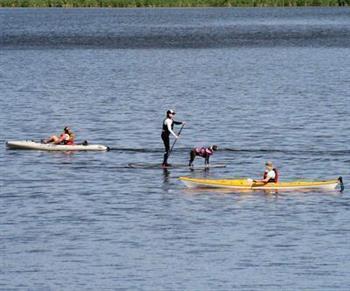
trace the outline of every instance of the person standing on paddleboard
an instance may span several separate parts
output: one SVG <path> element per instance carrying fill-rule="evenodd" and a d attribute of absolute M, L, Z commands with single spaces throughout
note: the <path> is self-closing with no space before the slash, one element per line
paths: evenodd
<path fill-rule="evenodd" d="M 168 159 L 170 152 L 170 134 L 171 134 L 177 139 L 179 138 L 178 137 L 173 130 L 174 126 L 174 124 L 179 125 L 183 124 L 184 126 L 185 122 L 180 122 L 176 121 L 173 119 L 175 115 L 176 114 L 174 110 L 170 109 L 171 110 L 168 110 L 166 114 L 166 118 L 163 120 L 162 131 L 161 137 L 163 141 L 165 149 L 162 166 L 165 167 L 170 166 L 170 164 L 168 164 Z"/>

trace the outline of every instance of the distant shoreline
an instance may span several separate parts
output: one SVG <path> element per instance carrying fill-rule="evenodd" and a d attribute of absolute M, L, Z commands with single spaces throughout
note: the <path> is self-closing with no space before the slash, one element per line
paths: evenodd
<path fill-rule="evenodd" d="M 0 0 L 0 7 L 47 7 L 82 8 L 86 7 L 105 8 L 126 8 L 169 7 L 303 7 L 322 6 L 331 7 L 350 6 L 350 0 Z"/>

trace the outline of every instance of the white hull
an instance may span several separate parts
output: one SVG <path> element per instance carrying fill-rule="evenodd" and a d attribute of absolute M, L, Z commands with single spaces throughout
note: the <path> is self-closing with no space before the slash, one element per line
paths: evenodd
<path fill-rule="evenodd" d="M 66 145 L 44 144 L 31 141 L 7 141 L 6 144 L 7 148 L 11 149 L 32 150 L 54 151 L 107 151 L 110 149 L 106 146 L 102 145 Z"/>

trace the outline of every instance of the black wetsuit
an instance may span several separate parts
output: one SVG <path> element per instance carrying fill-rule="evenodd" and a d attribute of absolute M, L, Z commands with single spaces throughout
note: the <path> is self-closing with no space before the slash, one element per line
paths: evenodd
<path fill-rule="evenodd" d="M 170 150 L 170 134 L 171 134 L 165 122 L 167 118 L 163 120 L 162 132 L 161 137 L 163 141 L 165 149 L 163 160 L 163 165 L 166 165 L 167 163 L 168 158 Z M 174 124 L 175 124 L 179 125 L 183 123 L 172 120 L 171 128 L 173 131 Z"/>

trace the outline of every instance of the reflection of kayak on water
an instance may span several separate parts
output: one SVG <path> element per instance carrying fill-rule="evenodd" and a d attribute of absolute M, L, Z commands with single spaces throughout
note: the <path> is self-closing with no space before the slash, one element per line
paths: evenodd
<path fill-rule="evenodd" d="M 55 151 L 108 151 L 109 147 L 103 145 L 89 144 L 80 144 L 66 145 L 60 144 L 58 145 L 50 143 L 46 144 L 32 141 L 7 141 L 6 144 L 7 148 L 12 149 L 32 150 Z"/>
<path fill-rule="evenodd" d="M 204 165 L 200 165 L 192 167 L 188 167 L 190 166 L 187 164 L 168 164 L 168 166 L 163 166 L 162 164 L 158 163 L 130 163 L 127 165 L 131 168 L 142 169 L 169 169 L 184 168 L 197 169 L 216 168 L 222 168 L 226 167 L 226 165 L 221 163 L 213 164 L 208 165 L 207 167 Z"/>
<path fill-rule="evenodd" d="M 341 176 L 338 179 L 318 181 L 311 181 L 299 180 L 287 182 L 270 183 L 256 182 L 250 179 L 209 179 L 201 178 L 181 177 L 179 178 L 188 188 L 225 188 L 239 190 L 302 190 L 306 189 L 323 190 L 334 190 L 339 185 L 343 190 L 343 182 Z"/>

